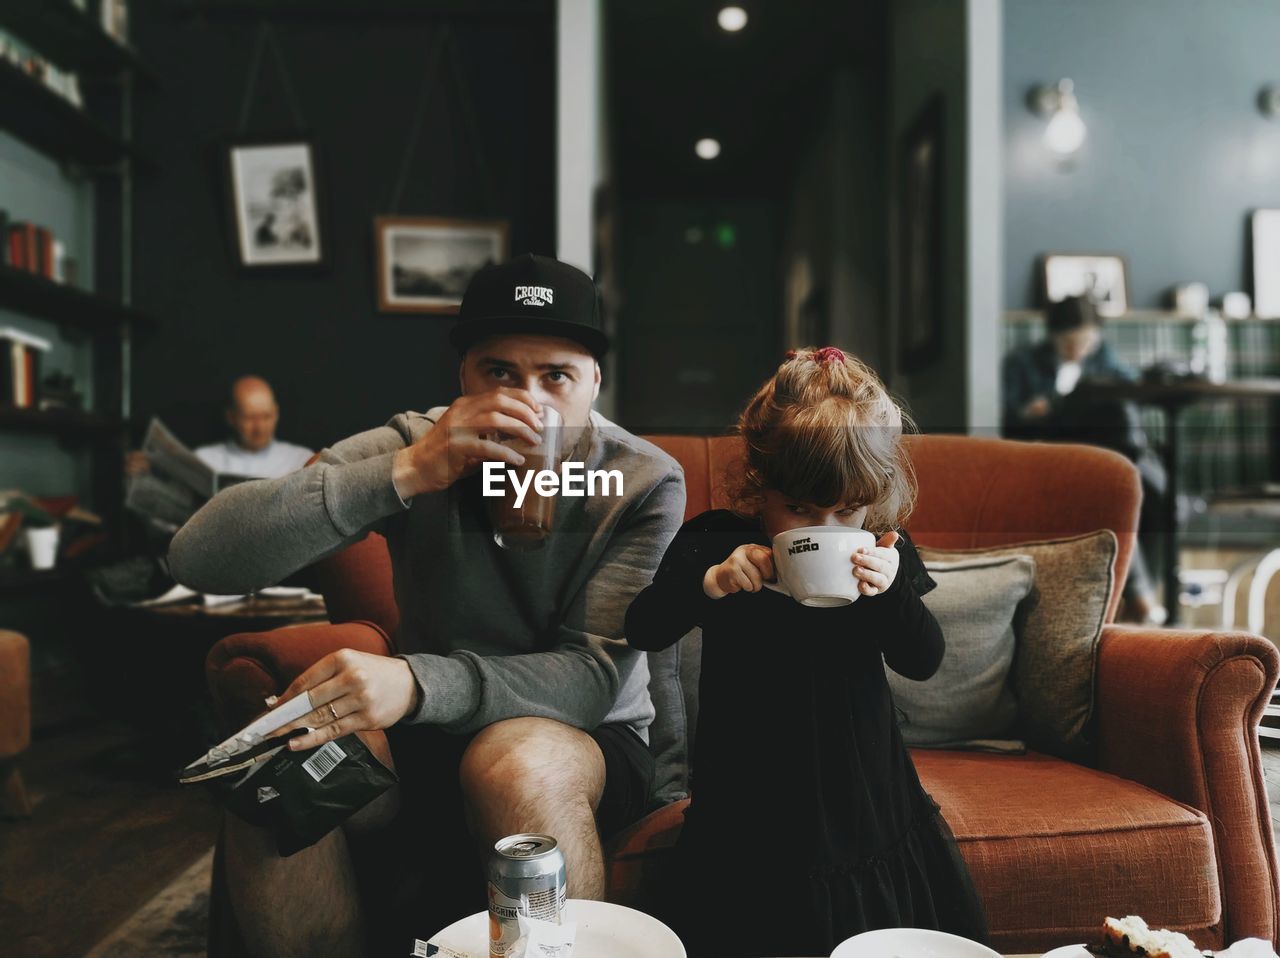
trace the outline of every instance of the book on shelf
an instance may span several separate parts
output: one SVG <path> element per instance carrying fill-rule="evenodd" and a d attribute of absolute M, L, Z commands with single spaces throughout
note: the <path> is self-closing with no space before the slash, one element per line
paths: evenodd
<path fill-rule="evenodd" d="M 8 326 L 0 329 L 0 407 L 7 406 L 20 409 L 38 409 L 40 402 L 40 389 L 42 357 L 51 347 L 51 342 L 42 338 Z"/>
<path fill-rule="evenodd" d="M 3 264 L 58 282 L 63 282 L 67 271 L 65 246 L 57 240 L 48 228 L 26 221 L 10 222 L 7 212 L 0 211 L 0 235 L 3 239 Z"/>
<path fill-rule="evenodd" d="M 52 91 L 78 108 L 83 108 L 83 98 L 77 73 L 61 69 L 6 31 L 0 29 L 0 58 L 9 62 L 17 69 L 38 81 Z"/>

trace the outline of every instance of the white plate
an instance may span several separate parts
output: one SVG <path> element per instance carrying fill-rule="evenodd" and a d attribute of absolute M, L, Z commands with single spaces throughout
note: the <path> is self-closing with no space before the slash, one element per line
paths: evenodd
<path fill-rule="evenodd" d="M 570 899 L 567 904 L 565 920 L 578 925 L 573 958 L 686 958 L 686 951 L 677 936 L 666 925 L 649 915 L 626 907 L 606 902 Z M 473 914 L 449 926 L 429 939 L 482 958 L 488 957 L 488 915 L 487 911 Z"/>
<path fill-rule="evenodd" d="M 1095 958 L 1092 954 L 1088 952 L 1083 944 L 1063 946 L 1054 949 L 1044 954 L 1041 958 Z"/>
<path fill-rule="evenodd" d="M 904 928 L 900 929 L 882 929 L 861 934 L 842 942 L 832 953 L 830 958 L 1000 958 L 999 954 L 980 944 L 958 936 L 934 930 Z"/>

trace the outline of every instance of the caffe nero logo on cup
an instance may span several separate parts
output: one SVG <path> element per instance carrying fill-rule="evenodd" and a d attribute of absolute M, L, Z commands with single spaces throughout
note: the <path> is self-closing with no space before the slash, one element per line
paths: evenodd
<path fill-rule="evenodd" d="M 795 555 L 799 553 L 820 551 L 820 543 L 813 542 L 811 538 L 804 538 L 797 540 L 788 547 L 787 551 L 789 555 Z"/>

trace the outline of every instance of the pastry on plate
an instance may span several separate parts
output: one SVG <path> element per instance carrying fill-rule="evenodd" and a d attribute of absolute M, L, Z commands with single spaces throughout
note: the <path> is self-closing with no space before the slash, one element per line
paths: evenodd
<path fill-rule="evenodd" d="M 1089 952 L 1109 958 L 1131 958 L 1136 955 L 1148 958 L 1203 958 L 1206 953 L 1197 949 L 1193 941 L 1184 934 L 1162 929 L 1158 930 L 1149 928 L 1144 920 L 1137 916 L 1128 916 L 1120 919 L 1109 917 L 1103 923 L 1103 940 L 1101 944 L 1088 946 Z"/>

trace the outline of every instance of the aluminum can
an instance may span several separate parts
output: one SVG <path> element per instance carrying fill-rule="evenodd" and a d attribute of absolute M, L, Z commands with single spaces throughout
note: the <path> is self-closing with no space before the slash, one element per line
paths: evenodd
<path fill-rule="evenodd" d="M 555 837 L 536 834 L 517 834 L 498 840 L 487 866 L 490 958 L 509 958 L 520 935 L 518 915 L 560 924 L 564 915 L 567 898 L 566 864 Z"/>

